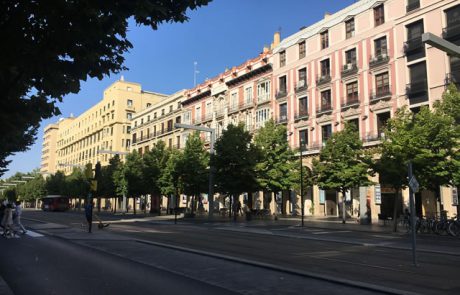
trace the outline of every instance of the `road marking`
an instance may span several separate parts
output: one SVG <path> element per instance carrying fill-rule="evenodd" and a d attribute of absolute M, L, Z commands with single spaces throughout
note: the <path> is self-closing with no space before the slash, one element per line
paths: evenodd
<path fill-rule="evenodd" d="M 350 231 L 334 231 L 332 232 L 324 231 L 322 232 L 312 232 L 312 234 L 319 235 L 324 234 L 339 233 L 343 233 L 352 232 Z"/>
<path fill-rule="evenodd" d="M 29 231 L 26 232 L 26 236 L 27 235 L 34 238 L 41 237 L 45 236 L 39 233 L 35 232 L 29 230 Z"/>

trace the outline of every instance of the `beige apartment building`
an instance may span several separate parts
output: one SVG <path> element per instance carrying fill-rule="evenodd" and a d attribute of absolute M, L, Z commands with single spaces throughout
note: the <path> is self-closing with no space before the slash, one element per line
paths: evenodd
<path fill-rule="evenodd" d="M 141 155 L 148 152 L 156 142 L 163 141 L 167 148 L 181 148 L 183 145 L 183 140 L 179 129 L 174 128 L 174 123 L 180 123 L 182 115 L 182 104 L 184 97 L 184 90 L 183 90 L 164 98 L 159 102 L 135 114 L 132 119 L 131 124 L 132 141 L 131 142 L 131 151 L 135 150 Z"/>
<path fill-rule="evenodd" d="M 52 174 L 59 170 L 63 171 L 67 174 L 71 173 L 73 167 L 82 167 L 88 163 L 101 162 L 102 166 L 107 165 L 111 157 L 118 152 L 123 160 L 124 154 L 128 152 L 131 142 L 131 121 L 136 113 L 148 108 L 164 99 L 167 95 L 142 90 L 140 84 L 126 81 L 122 78 L 105 89 L 102 100 L 79 116 L 60 119 L 56 124 L 51 124 L 46 127 L 42 152 L 42 173 Z"/>

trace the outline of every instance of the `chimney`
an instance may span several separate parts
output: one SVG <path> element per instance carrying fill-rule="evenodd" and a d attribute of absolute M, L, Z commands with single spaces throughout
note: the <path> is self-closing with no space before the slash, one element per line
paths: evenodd
<path fill-rule="evenodd" d="M 263 53 L 267 53 L 270 49 L 269 48 L 266 44 L 263 48 Z"/>
<path fill-rule="evenodd" d="M 327 12 L 325 12 L 324 17 L 324 19 L 328 19 L 331 15 L 331 13 Z"/>
<path fill-rule="evenodd" d="M 274 47 L 278 46 L 280 43 L 280 32 L 278 31 L 274 33 L 273 42 Z"/>

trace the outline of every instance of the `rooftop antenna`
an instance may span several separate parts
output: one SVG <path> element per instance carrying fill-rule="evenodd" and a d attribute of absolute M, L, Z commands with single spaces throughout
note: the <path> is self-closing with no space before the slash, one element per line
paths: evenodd
<path fill-rule="evenodd" d="M 197 69 L 197 64 L 198 64 L 195 60 L 194 63 L 194 88 L 196 85 L 196 75 L 200 73 Z"/>

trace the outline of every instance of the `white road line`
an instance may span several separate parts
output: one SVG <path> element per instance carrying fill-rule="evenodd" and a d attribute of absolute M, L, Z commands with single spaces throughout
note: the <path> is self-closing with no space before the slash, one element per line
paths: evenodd
<path fill-rule="evenodd" d="M 39 233 L 28 230 L 26 233 L 26 235 L 27 235 L 34 238 L 41 237 L 45 236 Z"/>
<path fill-rule="evenodd" d="M 313 232 L 311 233 L 317 235 L 324 234 L 339 233 L 343 233 L 352 232 L 350 231 L 331 231 L 333 232 L 329 231 L 330 232 L 326 231 L 322 231 L 324 232 Z"/>

